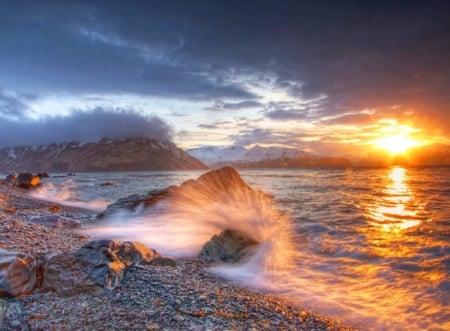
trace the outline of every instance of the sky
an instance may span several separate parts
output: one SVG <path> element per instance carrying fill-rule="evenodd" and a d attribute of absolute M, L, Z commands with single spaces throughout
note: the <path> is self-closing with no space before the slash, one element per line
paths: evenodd
<path fill-rule="evenodd" d="M 136 135 L 172 140 L 183 149 L 210 145 L 285 146 L 318 153 L 336 154 L 363 153 L 386 135 L 403 135 L 421 144 L 450 143 L 450 2 L 446 1 L 111 1 L 21 1 L 0 2 L 0 146 L 41 144 L 64 140 L 92 141 L 106 136 L 118 138 Z"/>

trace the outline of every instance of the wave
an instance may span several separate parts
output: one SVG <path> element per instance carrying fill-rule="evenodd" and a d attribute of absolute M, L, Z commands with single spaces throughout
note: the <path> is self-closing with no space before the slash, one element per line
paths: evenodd
<path fill-rule="evenodd" d="M 81 199 L 80 196 L 74 188 L 74 180 L 69 180 L 60 185 L 57 186 L 51 183 L 46 183 L 42 185 L 38 188 L 29 193 L 31 196 L 37 199 L 57 203 L 64 205 L 80 208 L 96 212 L 99 212 L 105 209 L 110 202 L 105 200 L 97 199 Z"/>

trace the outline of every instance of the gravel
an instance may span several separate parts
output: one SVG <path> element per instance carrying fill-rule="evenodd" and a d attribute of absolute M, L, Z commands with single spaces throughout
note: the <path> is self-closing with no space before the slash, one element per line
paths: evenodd
<path fill-rule="evenodd" d="M 52 292 L 41 293 L 38 289 L 31 295 L 18 298 L 0 299 L 0 309 L 6 309 L 5 317 L 2 325 L 2 314 L 0 310 L 0 330 L 263 330 L 356 330 L 328 317 L 309 311 L 273 295 L 255 292 L 214 275 L 208 272 L 209 262 L 194 258 L 176 260 L 176 266 L 155 266 L 151 265 L 130 267 L 118 288 L 99 294 L 81 294 L 63 298 Z M 9 188 L 0 184 L 0 248 L 38 255 L 50 253 L 56 253 L 76 249 L 92 239 L 76 233 L 74 229 L 54 228 L 28 222 L 29 217 L 42 215 L 57 214 L 65 218 L 79 221 L 82 225 L 95 222 L 95 214 L 88 211 L 33 199 L 20 190 Z"/>

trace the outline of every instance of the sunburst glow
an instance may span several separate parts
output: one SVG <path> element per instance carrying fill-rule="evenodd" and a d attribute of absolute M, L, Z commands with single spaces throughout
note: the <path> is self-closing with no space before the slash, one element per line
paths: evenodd
<path fill-rule="evenodd" d="M 401 154 L 407 152 L 411 147 L 415 147 L 420 145 L 420 143 L 404 134 L 396 134 L 394 135 L 389 135 L 379 139 L 375 141 L 375 145 L 380 148 L 386 150 L 392 154 Z"/>

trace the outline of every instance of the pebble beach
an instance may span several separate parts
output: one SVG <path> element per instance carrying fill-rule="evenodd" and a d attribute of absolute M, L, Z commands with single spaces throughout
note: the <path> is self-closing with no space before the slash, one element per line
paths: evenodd
<path fill-rule="evenodd" d="M 14 298 L 0 298 L 0 330 L 267 330 L 357 330 L 327 316 L 312 312 L 283 298 L 241 287 L 237 284 L 220 278 L 207 271 L 212 263 L 195 258 L 176 259 L 176 266 L 137 265 L 128 269 L 120 285 L 113 290 L 97 294 L 82 293 L 70 296 L 61 296 L 53 292 L 41 292 L 39 289 L 30 294 Z M 31 217 L 55 214 L 80 223 L 82 227 L 97 222 L 95 213 L 89 211 L 34 199 L 29 197 L 26 190 L 19 189 L 0 184 L 0 249 L 42 256 L 46 254 L 66 252 L 76 249 L 93 239 L 76 228 L 66 227 L 52 227 L 30 222 Z"/>

